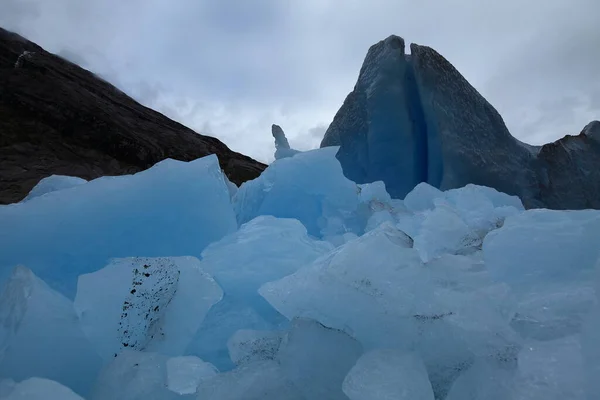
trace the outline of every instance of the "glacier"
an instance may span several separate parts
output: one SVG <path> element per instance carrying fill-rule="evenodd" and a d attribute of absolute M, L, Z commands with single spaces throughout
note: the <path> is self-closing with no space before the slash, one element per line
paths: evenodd
<path fill-rule="evenodd" d="M 112 258 L 136 256 L 154 257 L 187 256 L 199 256 L 205 246 L 237 229 L 236 217 L 229 200 L 230 194 L 216 156 L 212 155 L 188 163 L 172 160 L 161 161 L 151 169 L 129 176 L 103 177 L 81 185 L 51 192 L 24 202 L 0 207 L 0 242 L 3 246 L 0 252 L 0 283 L 7 279 L 12 267 L 19 264 L 25 265 L 51 286 L 72 299 L 75 295 L 78 276 L 101 268 Z M 30 251 L 31 243 L 37 243 L 34 251 Z"/>
<path fill-rule="evenodd" d="M 70 398 L 91 400 L 138 399 L 170 400 L 183 399 L 341 399 L 506 400 L 593 399 L 598 397 L 600 310 L 600 210 L 527 210 L 519 196 L 474 184 L 443 190 L 421 181 L 399 201 L 385 182 L 356 183 L 345 176 L 334 146 L 278 158 L 256 179 L 234 188 L 225 178 L 214 155 L 188 163 L 168 160 L 138 174 L 62 186 L 18 204 L 0 207 L 0 399 Z"/>
<path fill-rule="evenodd" d="M 414 43 L 410 45 L 410 53 L 406 55 L 406 45 L 403 38 L 393 35 L 370 47 L 362 65 L 356 84 L 344 101 L 327 130 L 320 147 L 339 146 L 338 158 L 347 177 L 360 184 L 383 180 L 393 198 L 403 199 L 418 183 L 425 182 L 442 190 L 464 187 L 468 184 L 487 186 L 509 194 L 519 196 L 528 208 L 546 207 L 556 209 L 600 209 L 600 179 L 598 160 L 600 156 L 600 121 L 592 121 L 576 136 L 568 135 L 558 141 L 540 146 L 531 146 L 521 142 L 511 135 L 498 112 L 460 73 L 450 62 L 432 48 Z"/>

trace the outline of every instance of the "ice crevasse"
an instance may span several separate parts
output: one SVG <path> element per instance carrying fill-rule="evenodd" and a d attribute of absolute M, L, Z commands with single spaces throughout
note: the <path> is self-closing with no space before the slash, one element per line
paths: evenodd
<path fill-rule="evenodd" d="M 54 176 L 51 187 L 18 204 L 0 206 L 0 399 L 354 399 L 595 399 L 599 394 L 600 348 L 596 339 L 600 331 L 598 261 L 599 255 L 600 211 L 525 210 L 519 199 L 486 187 L 469 185 L 444 192 L 421 182 L 400 201 L 391 197 L 382 182 L 358 185 L 344 176 L 333 147 L 279 157 L 260 177 L 235 188 L 225 179 L 214 155 L 188 163 L 168 160 L 135 175 L 74 182 Z"/>

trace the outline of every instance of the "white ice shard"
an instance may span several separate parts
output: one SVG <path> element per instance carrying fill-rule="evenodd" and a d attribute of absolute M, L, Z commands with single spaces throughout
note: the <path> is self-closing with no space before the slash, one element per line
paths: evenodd
<path fill-rule="evenodd" d="M 193 257 L 155 258 L 137 258 L 115 259 L 106 267 L 96 272 L 80 276 L 75 304 L 82 326 L 88 338 L 96 347 L 98 352 L 105 360 L 109 360 L 125 348 L 140 350 L 155 351 L 174 356 L 183 355 L 186 348 L 193 338 L 210 307 L 222 298 L 222 290 L 210 276 L 201 269 L 199 261 Z"/>
<path fill-rule="evenodd" d="M 57 175 L 52 175 L 47 177 L 40 180 L 28 194 L 23 201 L 26 201 L 36 197 L 38 197 L 51 192 L 67 189 L 84 184 L 88 182 L 84 179 L 78 177 Z"/>
<path fill-rule="evenodd" d="M 542 340 L 551 340 L 579 333 L 583 321 L 595 302 L 593 286 L 596 264 L 600 250 L 596 239 L 600 233 L 600 212 L 591 210 L 572 211 L 530 210 L 515 216 L 507 218 L 503 227 L 488 234 L 484 241 L 483 250 L 486 267 L 494 279 L 509 285 L 517 303 L 515 318 L 512 325 L 525 337 Z"/>
<path fill-rule="evenodd" d="M 13 379 L 19 381 L 34 377 L 45 378 L 56 381 L 74 390 L 81 395 L 86 395 L 101 367 L 101 360 L 91 344 L 86 338 L 80 326 L 71 301 L 50 288 L 27 268 L 20 266 L 16 268 L 0 293 L 0 377 Z"/>
<path fill-rule="evenodd" d="M 434 394 L 424 364 L 416 354 L 406 353 L 393 349 L 377 349 L 364 354 L 348 374 L 343 383 L 343 392 L 352 400 L 434 400 Z"/>

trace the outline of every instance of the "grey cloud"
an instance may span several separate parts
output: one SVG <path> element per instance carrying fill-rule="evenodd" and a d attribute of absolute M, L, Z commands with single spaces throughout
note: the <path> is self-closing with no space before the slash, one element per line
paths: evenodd
<path fill-rule="evenodd" d="M 355 82 L 360 66 L 369 46 L 392 33 L 404 36 L 407 41 L 432 46 L 451 61 L 502 113 L 511 131 L 521 139 L 541 141 L 552 140 L 585 125 L 585 120 L 598 111 L 598 90 L 589 84 L 598 80 L 600 28 L 595 19 L 600 11 L 598 0 L 507 0 L 500 2 L 472 0 L 439 1 L 435 0 L 375 0 L 368 2 L 337 0 L 282 1 L 278 0 L 178 0 L 86 0 L 1 0 L 0 5 L 0 25 L 16 31 L 54 52 L 66 49 L 87 61 L 88 67 L 142 102 L 199 131 L 206 132 L 206 127 L 230 147 L 265 161 L 272 159 L 273 147 L 270 126 L 274 122 L 282 125 L 293 147 L 304 149 L 317 146 L 321 135 Z"/>

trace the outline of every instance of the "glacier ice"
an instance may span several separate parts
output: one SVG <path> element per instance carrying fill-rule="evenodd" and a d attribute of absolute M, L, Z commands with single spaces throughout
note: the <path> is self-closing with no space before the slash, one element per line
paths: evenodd
<path fill-rule="evenodd" d="M 170 391 L 183 395 L 194 394 L 200 382 L 206 379 L 212 378 L 218 374 L 218 370 L 211 364 L 206 362 L 195 356 L 181 356 L 169 358 L 166 362 L 167 372 L 167 386 Z"/>
<path fill-rule="evenodd" d="M 170 390 L 167 364 L 169 357 L 161 354 L 149 352 L 141 352 L 126 349 L 115 357 L 111 362 L 107 363 L 98 376 L 88 400 L 175 400 L 180 398 L 180 393 Z"/>
<path fill-rule="evenodd" d="M 600 253 L 597 238 L 600 231 L 600 213 L 593 211 L 564 211 L 532 210 L 506 219 L 503 227 L 488 234 L 484 240 L 483 251 L 486 267 L 494 278 L 509 285 L 517 303 L 516 314 L 512 324 L 524 337 L 542 340 L 556 339 L 579 332 L 584 319 L 591 309 L 595 301 L 593 286 L 596 262 Z"/>
<path fill-rule="evenodd" d="M 274 361 L 260 361 L 242 365 L 233 370 L 219 375 L 211 379 L 204 380 L 198 385 L 197 396 L 197 400 L 236 400 L 240 399 L 249 400 L 277 399 L 280 400 L 306 400 L 301 392 L 290 380 L 286 378 L 278 363 Z"/>
<path fill-rule="evenodd" d="M 94 271 L 105 265 L 111 257 L 128 257 L 199 256 L 206 245 L 236 230 L 237 226 L 227 187 L 216 156 L 212 155 L 188 163 L 167 159 L 146 170 L 130 176 L 103 177 L 69 189 L 57 191 L 17 204 L 0 207 L 0 283 L 6 279 L 11 268 L 19 264 L 25 265 L 51 286 L 70 298 L 74 298 L 78 275 Z"/>
<path fill-rule="evenodd" d="M 141 175 L 102 179 L 47 193 L 16 205 L 0 207 L 0 222 L 18 223 L 14 239 L 10 228 L 0 225 L 0 275 L 6 286 L 0 292 L 0 398 L 19 395 L 18 387 L 73 390 L 62 396 L 83 396 L 89 400 L 120 399 L 380 399 L 501 400 L 592 399 L 598 394 L 600 308 L 597 294 L 600 287 L 600 211 L 525 210 L 519 198 L 474 184 L 444 192 L 422 182 L 402 200 L 391 198 L 383 181 L 357 185 L 343 177 L 333 149 L 323 149 L 276 160 L 262 176 L 237 188 L 229 184 L 211 157 L 190 163 L 166 162 Z M 88 203 L 103 195 L 98 216 Z M 126 227 L 128 213 L 133 213 L 134 230 Z M 14 265 L 31 260 L 32 270 Z M 141 203 L 138 215 L 132 198 Z"/>
<path fill-rule="evenodd" d="M 343 223 L 338 233 L 352 232 L 360 233 L 360 226 L 353 218 L 358 205 L 358 189 L 355 183 L 344 177 L 341 167 L 335 156 L 338 148 L 333 147 L 299 153 L 293 157 L 276 160 L 257 179 L 243 183 L 234 197 L 233 202 L 238 222 L 243 224 L 261 215 L 270 215 L 281 218 L 296 218 L 307 228 L 309 234 L 318 237 L 323 237 L 322 230 L 326 228 L 328 219 L 339 218 Z"/>
<path fill-rule="evenodd" d="M 33 377 L 18 383 L 13 383 L 10 388 L 6 387 L 7 391 L 5 392 L 0 391 L 0 399 L 5 400 L 46 400 L 50 399 L 71 400 L 85 400 L 66 386 L 64 386 L 57 382 L 42 378 Z"/>
<path fill-rule="evenodd" d="M 281 331 L 267 331 L 245 330 L 239 330 L 230 337 L 227 344 L 231 360 L 237 365 L 245 364 L 257 361 L 274 360 L 282 342 L 284 333 Z"/>
<path fill-rule="evenodd" d="M 514 370 L 503 368 L 494 363 L 483 361 L 485 360 L 478 360 L 470 366 L 470 368 L 460 375 L 453 384 L 445 400 L 502 400 L 513 399 L 512 395 L 513 391 L 516 373 Z"/>
<path fill-rule="evenodd" d="M 393 349 L 379 349 L 368 352 L 361 357 L 346 377 L 343 383 L 343 392 L 352 400 L 433 400 L 434 396 L 424 364 L 417 355 L 403 352 Z"/>
<path fill-rule="evenodd" d="M 239 329 L 263 330 L 276 328 L 288 322 L 257 294 L 257 290 L 263 283 L 279 279 L 295 272 L 300 268 L 332 250 L 333 246 L 327 242 L 319 241 L 309 237 L 305 228 L 298 220 L 261 216 L 246 223 L 236 232 L 210 245 L 203 251 L 201 266 L 203 270 L 212 275 L 225 292 L 225 298 L 210 311 L 187 351 L 215 364 L 219 369 L 228 369 L 233 367 L 227 348 L 227 340 Z"/>
<path fill-rule="evenodd" d="M 279 159 L 293 156 L 300 152 L 297 150 L 291 149 L 288 141 L 285 135 L 283 130 L 280 126 L 273 124 L 272 127 L 272 134 L 275 140 L 275 144 L 276 150 L 275 155 L 275 159 Z"/>
<path fill-rule="evenodd" d="M 439 198 L 444 198 L 444 193 L 438 189 L 424 182 L 421 182 L 414 187 L 404 198 L 404 203 L 407 209 L 411 211 L 416 212 L 435 209 L 434 201 Z"/>
<path fill-rule="evenodd" d="M 279 363 L 285 376 L 292 381 L 307 399 L 345 399 L 341 388 L 345 377 L 362 353 L 363 349 L 360 343 L 350 336 L 339 330 L 328 328 L 313 320 L 307 319 L 295 319 L 292 323 L 290 329 L 284 336 L 279 348 L 276 359 Z"/>
<path fill-rule="evenodd" d="M 67 189 L 87 183 L 86 180 L 78 177 L 57 175 L 52 175 L 47 177 L 40 180 L 29 193 L 24 199 L 23 201 L 27 201 L 33 198 L 38 197 L 51 192 Z"/>
<path fill-rule="evenodd" d="M 82 395 L 86 395 L 101 367 L 101 360 L 91 344 L 86 338 L 80 327 L 71 301 L 50 288 L 27 268 L 20 266 L 15 268 L 0 294 L 0 377 L 13 379 L 19 381 L 34 377 L 54 380 Z"/>
<path fill-rule="evenodd" d="M 200 268 L 200 262 L 194 257 L 152 258 L 135 257 L 137 258 L 114 259 L 107 267 L 93 273 L 81 275 L 79 279 L 75 307 L 83 329 L 89 339 L 96 347 L 98 352 L 106 361 L 125 349 L 154 351 L 173 356 L 183 355 L 187 346 L 192 340 L 209 308 L 221 299 L 222 291 L 215 281 Z"/>

